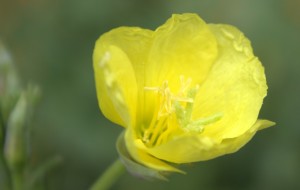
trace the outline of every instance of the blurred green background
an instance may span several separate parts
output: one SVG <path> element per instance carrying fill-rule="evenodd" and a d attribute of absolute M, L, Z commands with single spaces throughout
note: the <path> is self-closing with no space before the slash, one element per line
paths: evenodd
<path fill-rule="evenodd" d="M 122 128 L 111 123 L 102 116 L 97 104 L 92 66 L 92 53 L 95 40 L 103 33 L 117 26 L 138 26 L 153 29 L 162 24 L 173 13 L 196 12 L 208 23 L 226 23 L 239 27 L 251 41 L 255 52 L 265 66 L 269 90 L 259 117 L 277 121 L 277 126 L 260 132 L 239 152 L 208 161 L 196 163 L 185 166 L 186 175 L 175 174 L 170 176 L 169 182 L 154 181 L 150 182 L 125 174 L 112 189 L 118 190 L 127 189 L 160 190 L 164 189 L 215 190 L 265 190 L 300 189 L 300 128 L 299 124 L 300 104 L 300 64 L 298 56 L 300 55 L 300 1 L 296 0 L 171 0 L 0 0 L 0 37 L 12 55 L 23 84 L 30 82 L 37 83 L 42 89 L 42 98 L 35 117 L 31 151 L 33 166 L 54 155 L 61 155 L 64 159 L 63 164 L 49 173 L 45 183 L 48 190 L 79 190 L 87 189 L 116 157 L 115 141 Z"/>

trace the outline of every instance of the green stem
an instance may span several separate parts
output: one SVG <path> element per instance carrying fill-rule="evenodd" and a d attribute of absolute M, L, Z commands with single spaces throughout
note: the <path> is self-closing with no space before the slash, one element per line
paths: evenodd
<path fill-rule="evenodd" d="M 6 190 L 11 189 L 11 183 L 9 174 L 9 170 L 7 166 L 4 158 L 2 152 L 0 152 L 0 179 L 1 177 L 0 182 L 1 180 L 0 189 L 4 188 L 2 189 Z"/>
<path fill-rule="evenodd" d="M 110 188 L 121 175 L 125 172 L 125 168 L 124 166 L 118 158 L 108 169 L 107 169 L 93 185 L 90 190 L 106 190 Z"/>
<path fill-rule="evenodd" d="M 24 187 L 24 181 L 22 173 L 18 171 L 14 171 L 16 172 L 13 172 L 12 177 L 13 190 L 22 190 Z"/>

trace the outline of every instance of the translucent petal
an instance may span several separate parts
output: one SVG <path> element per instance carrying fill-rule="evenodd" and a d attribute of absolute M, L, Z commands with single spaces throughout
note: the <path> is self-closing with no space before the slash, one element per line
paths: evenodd
<path fill-rule="evenodd" d="M 175 92 L 180 88 L 179 79 L 182 74 L 186 78 L 191 78 L 193 83 L 201 83 L 205 78 L 217 54 L 217 46 L 216 41 L 213 35 L 210 31 L 206 23 L 196 14 L 187 14 L 189 13 L 180 15 L 175 14 L 164 24 L 155 30 L 153 42 L 149 55 L 149 63 L 147 66 L 147 84 L 151 86 L 161 86 L 164 80 L 168 80 L 171 91 Z"/>
<path fill-rule="evenodd" d="M 137 139 L 136 140 L 134 132 L 129 128 L 126 131 L 125 136 L 125 140 L 126 146 L 130 154 L 133 158 L 133 159 L 142 164 L 146 166 L 160 171 L 177 172 L 183 173 L 182 171 L 172 166 L 167 163 L 148 154 L 145 150 L 146 146 L 145 148 L 144 144 Z"/>
<path fill-rule="evenodd" d="M 100 108 L 105 116 L 113 122 L 125 127 L 129 126 L 134 124 L 136 108 L 137 90 L 137 86 L 134 72 L 132 67 L 130 61 L 127 56 L 122 50 L 115 46 L 105 44 L 98 41 L 97 42 L 94 53 L 94 67 L 96 86 L 98 100 Z"/>
<path fill-rule="evenodd" d="M 243 146 L 253 137 L 256 132 L 262 128 L 273 126 L 276 123 L 266 120 L 257 120 L 253 126 L 247 131 L 243 134 L 237 137 L 224 139 L 220 142 L 215 142 L 212 138 L 199 135 L 187 134 L 176 138 L 163 145 L 146 150 L 151 154 L 159 158 L 170 162 L 177 163 L 186 163 L 200 161 L 208 160 L 222 155 L 232 153 L 237 151 Z"/>
<path fill-rule="evenodd" d="M 249 40 L 237 29 L 231 26 L 225 25 L 209 25 L 210 28 L 215 35 L 218 42 L 219 55 L 206 80 L 200 88 L 195 101 L 193 116 L 194 119 L 205 117 L 218 113 L 222 113 L 223 115 L 222 119 L 217 122 L 207 126 L 202 134 L 204 136 L 208 136 L 219 142 L 225 138 L 233 138 L 245 133 L 256 121 L 264 98 L 267 93 L 267 86 L 263 67 L 257 57 L 253 55 L 251 46 Z"/>
<path fill-rule="evenodd" d="M 129 125 L 128 122 L 133 127 L 135 121 L 137 109 L 142 110 L 138 106 L 142 105 L 137 103 L 139 95 L 138 94 L 143 87 L 139 87 L 144 79 L 144 66 L 149 48 L 152 31 L 143 29 L 136 27 L 119 27 L 103 35 L 97 40 L 94 52 L 94 56 L 93 58 L 96 81 L 97 93 L 100 107 L 103 113 L 107 118 L 116 123 L 123 126 Z M 123 97 L 125 101 L 123 105 L 116 105 L 113 94 L 116 89 L 107 88 L 107 83 L 113 78 L 115 85 L 120 90 L 118 90 Z M 120 113 L 127 109 L 129 111 L 126 116 L 121 116 Z M 106 61 L 105 67 L 103 69 L 99 65 L 101 61 Z M 136 82 L 140 80 L 140 84 Z M 127 119 L 126 123 L 123 122 Z"/>
<path fill-rule="evenodd" d="M 161 87 L 166 81 L 171 92 L 176 94 L 182 86 L 180 80 L 183 76 L 186 80 L 191 79 L 192 83 L 189 86 L 194 86 L 203 82 L 217 54 L 217 46 L 216 41 L 205 22 L 195 14 L 185 14 L 179 15 L 175 14 L 164 24 L 156 29 L 153 34 L 153 41 L 147 59 L 144 86 L 147 87 Z M 155 112 L 157 104 L 157 93 L 149 91 L 144 91 L 142 100 L 143 108 L 139 113 L 143 113 L 142 117 L 144 118 L 143 122 L 147 125 L 151 122 L 152 116 L 158 114 L 153 112 Z"/>
<path fill-rule="evenodd" d="M 106 44 L 115 46 L 121 49 L 128 57 L 130 61 L 135 73 L 138 74 L 143 75 L 144 71 L 144 66 L 147 61 L 148 53 L 151 43 L 153 36 L 153 31 L 136 27 L 119 27 L 108 32 L 101 36 L 101 39 L 99 43 L 104 43 Z"/>
<path fill-rule="evenodd" d="M 262 119 L 258 119 L 255 124 L 250 130 L 250 132 L 254 132 L 256 129 L 257 131 L 260 130 L 265 129 L 269 127 L 274 126 L 276 123 L 272 121 Z"/>
<path fill-rule="evenodd" d="M 137 177 L 149 180 L 159 179 L 162 180 L 167 180 L 166 176 L 169 172 L 164 171 L 166 170 L 157 170 L 146 166 L 140 163 L 133 159 L 131 155 L 129 153 L 125 143 L 124 137 L 125 132 L 122 132 L 119 136 L 116 144 L 117 150 L 119 154 L 121 160 L 124 165 L 128 171 L 130 173 Z"/>

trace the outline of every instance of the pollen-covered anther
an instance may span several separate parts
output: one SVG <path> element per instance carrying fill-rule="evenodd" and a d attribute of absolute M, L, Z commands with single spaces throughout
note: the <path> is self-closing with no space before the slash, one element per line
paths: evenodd
<path fill-rule="evenodd" d="M 174 102 L 191 103 L 193 103 L 194 99 L 194 97 L 189 97 L 189 87 L 193 79 L 189 78 L 186 81 L 183 75 L 181 75 L 180 78 L 180 89 L 177 94 L 172 93 L 169 87 L 168 82 L 167 80 L 163 82 L 162 86 L 160 87 L 144 87 L 144 90 L 154 91 L 158 93 L 159 95 L 159 103 L 160 107 L 158 113 L 158 118 L 169 115 L 175 112 L 176 111 L 174 107 Z M 198 85 L 196 87 L 198 90 Z"/>
<path fill-rule="evenodd" d="M 183 116 L 190 115 L 190 113 L 186 113 L 186 111 L 181 108 L 178 109 L 177 106 L 181 107 L 184 105 L 193 104 L 194 100 L 194 97 L 190 96 L 189 87 L 192 81 L 191 79 L 185 80 L 182 75 L 180 78 L 180 87 L 177 93 L 173 93 L 170 88 L 167 80 L 163 82 L 160 87 L 144 87 L 144 90 L 149 91 L 154 91 L 157 95 L 157 109 L 154 113 L 152 120 L 149 126 L 142 132 L 141 139 L 146 145 L 150 147 L 155 145 L 160 144 L 166 141 L 171 131 L 176 130 L 176 120 L 181 120 L 180 115 Z M 176 112 L 180 109 L 185 113 L 180 113 Z"/>
<path fill-rule="evenodd" d="M 147 146 L 151 147 L 160 144 L 165 141 L 166 141 L 170 132 L 179 128 L 186 132 L 201 133 L 207 125 L 214 123 L 221 119 L 222 114 L 218 113 L 205 117 L 194 120 L 191 119 L 192 115 L 195 98 L 199 90 L 199 85 L 196 84 L 195 86 L 191 87 L 192 82 L 191 78 L 185 79 L 184 76 L 180 76 L 180 88 L 176 94 L 171 91 L 168 84 L 168 81 L 164 81 L 160 87 L 144 87 L 144 90 L 156 92 L 158 100 L 157 109 L 153 116 L 152 121 L 148 128 L 144 130 L 141 139 Z M 171 125 L 168 123 L 172 123 Z M 177 123 L 178 125 L 174 124 Z"/>
<path fill-rule="evenodd" d="M 168 86 L 168 81 L 164 81 L 161 87 L 144 87 L 144 90 L 148 90 L 157 92 L 159 95 L 158 99 L 159 101 L 159 110 L 157 116 L 159 118 L 170 114 L 173 112 L 172 101 L 172 94 Z"/>

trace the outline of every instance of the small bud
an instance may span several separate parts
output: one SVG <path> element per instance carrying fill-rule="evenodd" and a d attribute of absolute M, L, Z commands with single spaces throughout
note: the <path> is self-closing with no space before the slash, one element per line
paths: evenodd
<path fill-rule="evenodd" d="M 28 112 L 27 117 L 28 117 L 30 121 L 31 119 L 31 118 L 33 114 L 35 108 L 40 99 L 41 95 L 41 91 L 39 87 L 39 86 L 33 84 L 29 84 L 27 87 L 26 92 L 26 96 L 28 107 Z"/>
<path fill-rule="evenodd" d="M 8 119 L 6 131 L 6 135 L 4 147 L 4 155 L 9 168 L 12 170 L 21 170 L 24 166 L 26 160 L 27 152 L 27 140 L 28 130 L 26 130 L 28 103 L 25 93 L 22 93 L 16 105 L 12 111 Z"/>
<path fill-rule="evenodd" d="M 0 137 L 1 143 L 3 140 L 4 132 L 7 121 L 10 113 L 13 109 L 17 101 L 21 91 L 21 89 L 19 81 L 11 56 L 0 41 Z"/>
<path fill-rule="evenodd" d="M 3 45 L 0 40 L 0 96 L 2 96 L 4 94 L 13 94 L 20 91 L 20 85 L 14 65 L 11 57 L 7 50 L 5 49 L 4 45 Z"/>

